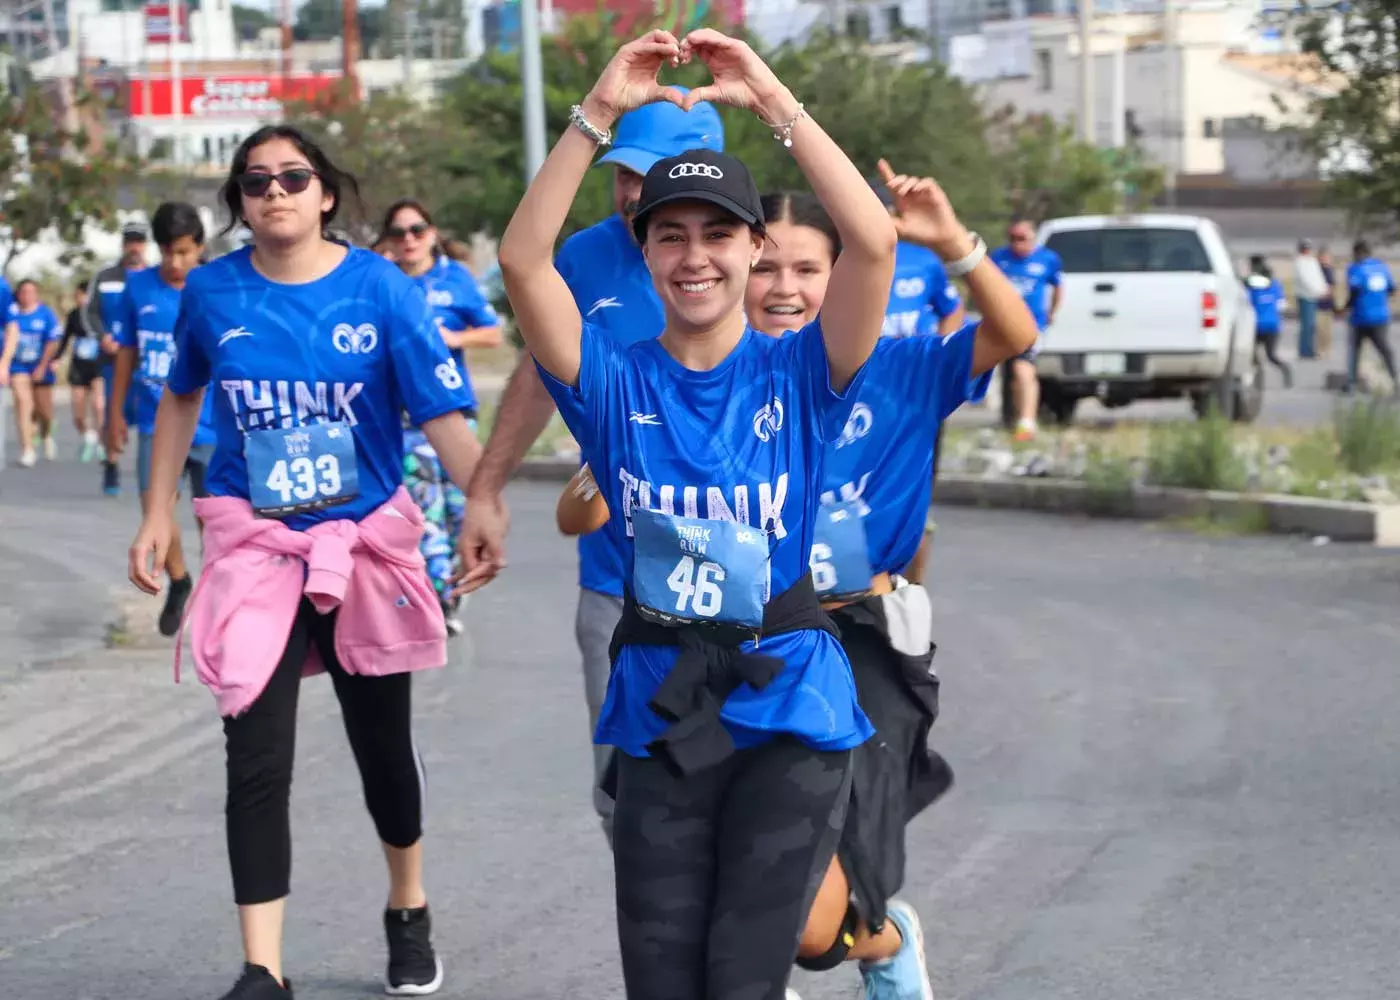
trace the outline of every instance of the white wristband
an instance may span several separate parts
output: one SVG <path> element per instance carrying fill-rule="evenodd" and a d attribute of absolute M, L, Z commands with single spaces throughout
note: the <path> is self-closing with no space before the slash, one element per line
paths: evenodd
<path fill-rule="evenodd" d="M 978 266 L 987 253 L 987 246 L 984 240 L 976 233 L 970 233 L 975 242 L 973 250 L 961 259 L 945 263 L 946 273 L 951 277 L 960 277 L 966 275 Z"/>

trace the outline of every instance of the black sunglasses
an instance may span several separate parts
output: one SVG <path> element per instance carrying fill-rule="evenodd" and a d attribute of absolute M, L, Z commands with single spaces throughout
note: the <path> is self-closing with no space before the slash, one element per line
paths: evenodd
<path fill-rule="evenodd" d="M 421 237 L 432 227 L 428 224 L 419 222 L 406 227 L 396 226 L 389 227 L 386 231 L 387 236 L 394 239 L 402 239 L 411 233 L 414 237 Z"/>
<path fill-rule="evenodd" d="M 243 195 L 250 197 L 264 197 L 268 192 L 274 179 L 289 196 L 306 191 L 317 172 L 309 168 L 292 168 L 276 173 L 256 172 L 237 175 L 236 182 Z"/>

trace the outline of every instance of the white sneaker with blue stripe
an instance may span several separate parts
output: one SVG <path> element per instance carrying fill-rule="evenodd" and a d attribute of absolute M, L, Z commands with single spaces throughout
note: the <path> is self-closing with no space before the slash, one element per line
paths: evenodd
<path fill-rule="evenodd" d="M 929 979 L 924 952 L 924 941 L 920 920 L 915 910 L 907 902 L 892 900 L 888 907 L 888 918 L 894 922 L 903 940 L 899 951 L 889 958 L 873 962 L 860 962 L 860 970 L 864 983 L 864 1000 L 934 1000 L 934 993 Z"/>

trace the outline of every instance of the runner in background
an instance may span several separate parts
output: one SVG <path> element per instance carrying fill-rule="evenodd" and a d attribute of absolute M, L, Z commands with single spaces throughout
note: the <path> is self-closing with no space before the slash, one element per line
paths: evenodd
<path fill-rule="evenodd" d="M 1061 260 L 1054 251 L 1036 245 L 1034 225 L 1027 219 L 1017 219 L 1007 228 L 1007 244 L 992 251 L 991 258 L 1016 287 L 1035 318 L 1042 334 L 1053 323 L 1061 304 L 1063 293 Z M 1003 391 L 1012 391 L 1017 417 L 1013 436 L 1019 441 L 1032 440 L 1036 434 L 1040 397 L 1040 389 L 1034 363 L 1040 345 L 1040 340 L 1010 362 L 1011 380 Z"/>
<path fill-rule="evenodd" d="M 131 224 L 122 229 L 122 255 L 118 262 L 95 273 L 89 288 L 86 305 L 81 315 L 88 334 L 101 343 L 104 361 L 103 378 L 108 389 L 108 404 L 105 411 L 104 438 L 107 433 L 113 413 L 119 411 L 129 424 L 135 420 L 130 401 L 111 392 L 114 382 L 113 362 L 119 347 L 111 335 L 112 324 L 118 316 L 128 274 L 147 268 L 147 233 L 143 226 Z M 109 455 L 103 463 L 102 481 L 104 494 L 111 496 L 119 495 L 121 488 L 120 470 L 116 460 Z"/>
<path fill-rule="evenodd" d="M 456 359 L 465 390 L 471 400 L 470 425 L 475 433 L 478 405 L 465 355 L 466 348 L 495 348 L 502 343 L 500 318 L 484 297 L 469 269 L 447 253 L 427 209 L 416 199 L 404 198 L 391 205 L 384 216 L 382 242 L 388 245 L 393 260 L 422 289 L 443 340 Z M 459 635 L 463 629 L 458 615 L 461 598 L 452 596 L 456 549 L 465 508 L 465 496 L 451 479 L 421 428 L 405 426 L 404 480 L 426 521 L 421 547 L 432 581 L 441 601 L 449 635 Z"/>
<path fill-rule="evenodd" d="M 0 368 L 7 372 L 14 397 L 16 426 L 20 451 L 19 465 L 28 468 L 36 464 L 36 433 L 41 441 L 46 459 L 54 459 L 56 452 L 52 436 L 53 424 L 52 384 L 56 380 L 52 366 L 43 360 L 63 334 L 55 311 L 40 301 L 38 286 L 32 279 L 25 279 L 15 287 L 14 300 L 7 309 L 5 347 L 0 357 Z"/>
<path fill-rule="evenodd" d="M 143 520 L 153 508 L 151 463 L 157 412 L 175 357 L 175 328 L 188 275 L 198 266 L 206 234 L 196 208 L 184 202 L 166 202 L 158 207 L 152 218 L 152 230 L 160 252 L 160 265 L 131 274 L 125 284 L 120 306 L 111 320 L 110 331 L 119 348 L 114 363 L 113 398 L 131 399 L 138 433 L 137 480 Z M 161 634 L 170 638 L 178 632 L 192 585 L 178 526 L 174 525 L 165 566 L 170 581 L 158 626 Z M 214 393 L 208 393 L 183 471 L 195 500 L 206 495 L 206 479 L 214 442 L 213 411 Z M 109 461 L 118 462 L 127 445 L 128 425 L 124 412 L 113 413 L 108 425 L 107 448 Z"/>
<path fill-rule="evenodd" d="M 74 287 L 75 304 L 66 317 L 63 338 L 56 352 L 56 357 L 62 357 L 71 345 L 72 351 L 68 375 L 74 424 L 80 440 L 78 459 L 86 464 L 105 452 L 99 431 L 105 424 L 105 389 L 103 354 L 99 338 L 90 335 L 83 322 L 82 315 L 87 303 L 89 282 L 83 280 Z"/>
<path fill-rule="evenodd" d="M 660 160 L 693 149 L 724 150 L 723 126 L 715 107 L 702 101 L 688 111 L 666 102 L 640 106 L 617 121 L 613 143 L 596 162 L 613 170 L 614 215 L 569 237 L 557 252 L 555 264 L 585 321 L 623 345 L 659 336 L 665 322 L 662 307 L 644 257 L 630 226 L 645 173 Z M 506 483 L 556 411 L 530 356 L 523 354 L 501 398 L 489 442 L 469 488 L 467 510 L 463 529 L 464 549 L 478 552 L 481 569 L 468 583 L 468 589 L 482 585 L 504 566 L 508 517 L 502 494 Z M 582 660 L 584 692 L 589 712 L 589 734 L 595 731 L 611 668 L 608 646 L 623 609 L 624 558 L 619 544 L 602 532 L 579 538 L 579 595 L 574 630 Z M 597 788 L 611 759 L 611 748 L 594 745 L 593 803 L 610 840 L 612 799 Z"/>

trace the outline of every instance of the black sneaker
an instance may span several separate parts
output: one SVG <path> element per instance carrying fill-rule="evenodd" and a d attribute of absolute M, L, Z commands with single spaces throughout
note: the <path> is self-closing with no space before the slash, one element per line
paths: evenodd
<path fill-rule="evenodd" d="M 182 621 L 187 601 L 192 590 L 192 581 L 188 575 L 179 579 L 171 579 L 165 603 L 159 618 L 158 624 L 160 633 L 167 637 L 173 637 L 178 631 Z"/>
<path fill-rule="evenodd" d="M 243 973 L 232 989 L 221 1000 L 292 1000 L 293 994 L 290 980 L 284 979 L 281 985 L 264 966 L 245 963 Z"/>
<path fill-rule="evenodd" d="M 441 987 L 444 969 L 431 944 L 431 919 L 427 905 L 416 909 L 393 909 L 384 911 L 384 921 L 389 954 L 385 991 L 390 996 L 426 996 L 434 993 Z"/>
<path fill-rule="evenodd" d="M 105 462 L 103 466 L 103 493 L 108 496 L 118 496 L 121 490 L 119 465 L 112 462 Z"/>

